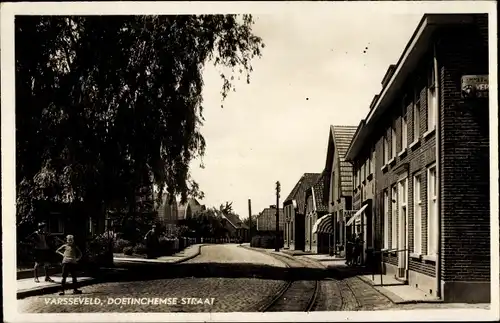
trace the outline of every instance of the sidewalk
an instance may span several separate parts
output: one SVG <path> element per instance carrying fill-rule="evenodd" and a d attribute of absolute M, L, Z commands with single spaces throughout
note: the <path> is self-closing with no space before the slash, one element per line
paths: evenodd
<path fill-rule="evenodd" d="M 386 274 L 382 275 L 382 285 L 381 282 L 381 274 L 372 275 L 368 269 L 360 267 L 348 267 L 345 263 L 345 259 L 324 259 L 329 256 L 316 255 L 304 256 L 313 259 L 321 263 L 327 269 L 335 271 L 341 278 L 352 277 L 356 277 L 364 281 L 390 300 L 395 304 L 433 303 L 440 303 L 442 301 L 412 286 L 406 284 L 398 280 L 393 276 Z"/>
<path fill-rule="evenodd" d="M 33 277 L 29 278 L 19 279 L 17 281 L 17 299 L 20 299 L 33 296 L 59 292 L 61 288 L 60 286 L 62 278 L 60 273 L 50 276 L 55 282 L 45 282 L 43 277 L 40 278 L 40 283 L 35 283 Z M 114 262 L 122 263 L 126 262 L 131 263 L 173 263 L 171 264 L 180 263 L 192 259 L 200 254 L 203 245 L 199 244 L 190 246 L 178 253 L 172 256 L 160 257 L 156 259 L 134 258 L 125 258 L 115 257 Z M 83 277 L 79 276 L 78 279 L 77 287 L 81 287 L 93 284 L 103 280 L 92 277 Z M 110 273 L 127 269 L 113 268 L 101 268 L 104 272 Z M 73 289 L 72 278 L 68 276 L 66 289 L 69 290 Z"/>
<path fill-rule="evenodd" d="M 44 282 L 44 276 L 40 277 L 40 282 L 38 283 L 34 282 L 34 278 L 29 278 L 21 279 L 17 280 L 17 299 L 20 299 L 32 296 L 53 293 L 61 291 L 61 282 L 62 278 L 60 274 L 51 277 L 55 282 Z M 93 283 L 97 280 L 95 278 L 87 277 L 78 277 L 77 287 L 82 287 Z M 71 277 L 68 277 L 67 282 L 66 290 L 72 289 L 74 288 Z"/>
<path fill-rule="evenodd" d="M 171 263 L 173 264 L 182 262 L 187 261 L 196 257 L 201 253 L 201 248 L 204 244 L 196 244 L 190 246 L 179 252 L 171 256 L 164 256 L 153 259 L 142 258 L 128 257 L 114 257 L 114 262 L 122 263 L 126 262 L 141 263 Z"/>

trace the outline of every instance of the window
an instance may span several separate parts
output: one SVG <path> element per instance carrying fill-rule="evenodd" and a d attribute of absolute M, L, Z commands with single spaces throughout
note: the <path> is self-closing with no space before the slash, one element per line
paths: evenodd
<path fill-rule="evenodd" d="M 357 174 L 357 186 L 360 186 L 361 182 L 360 181 L 361 175 L 361 171 L 359 166 L 358 165 Z"/>
<path fill-rule="evenodd" d="M 384 249 L 388 249 L 390 248 L 389 241 L 389 195 L 387 190 L 385 190 L 383 194 L 384 194 L 384 211 L 383 209 L 384 215 Z"/>
<path fill-rule="evenodd" d="M 399 233 L 400 231 L 398 248 L 403 248 L 406 244 L 405 238 L 406 236 L 407 211 L 407 177 L 399 182 L 398 187 L 399 185 L 398 203 L 399 201 L 399 213 L 397 214 L 399 222 Z"/>
<path fill-rule="evenodd" d="M 370 153 L 368 168 L 368 175 L 372 174 L 372 173 L 374 170 L 374 151 L 373 149 Z"/>
<path fill-rule="evenodd" d="M 62 234 L 64 231 L 64 222 L 62 218 L 62 213 L 50 212 L 51 218 L 49 219 L 48 228 L 50 233 L 55 234 Z"/>
<path fill-rule="evenodd" d="M 427 101 L 427 131 L 429 132 L 435 129 L 436 123 L 438 104 L 437 98 L 436 81 L 436 72 L 433 63 L 429 70 L 428 77 Z"/>
<path fill-rule="evenodd" d="M 391 130 L 391 157 L 394 158 L 396 157 L 397 144 L 396 133 L 395 125 L 394 125 Z"/>
<path fill-rule="evenodd" d="M 366 160 L 364 164 L 363 163 L 362 172 L 362 177 L 363 181 L 365 181 L 367 176 L 366 169 Z"/>
<path fill-rule="evenodd" d="M 437 253 L 438 213 L 437 215 L 437 186 L 436 169 L 435 165 L 429 168 L 427 173 L 428 177 L 427 189 L 428 201 L 428 215 L 427 213 L 428 221 L 428 232 L 427 255 L 436 255 Z"/>
<path fill-rule="evenodd" d="M 414 218 L 414 239 L 413 250 L 415 254 L 421 254 L 422 250 L 422 227 L 421 214 L 422 210 L 421 191 L 421 180 L 420 176 L 414 176 L 414 190 L 413 188 L 414 195 L 414 210 L 413 214 Z"/>
<path fill-rule="evenodd" d="M 401 135 L 401 151 L 404 151 L 407 147 L 408 138 L 407 129 L 407 114 L 408 108 L 405 108 L 403 112 L 402 122 Z"/>
<path fill-rule="evenodd" d="M 384 165 L 388 164 L 389 156 L 389 149 L 387 136 L 384 136 L 383 143 L 383 159 Z"/>
<path fill-rule="evenodd" d="M 395 184 L 392 188 L 392 208 L 391 229 L 391 248 L 393 249 L 397 249 L 397 197 L 398 199 L 397 192 L 397 188 Z"/>
<path fill-rule="evenodd" d="M 420 136 L 420 100 L 418 100 L 413 106 L 413 142 L 417 142 Z"/>

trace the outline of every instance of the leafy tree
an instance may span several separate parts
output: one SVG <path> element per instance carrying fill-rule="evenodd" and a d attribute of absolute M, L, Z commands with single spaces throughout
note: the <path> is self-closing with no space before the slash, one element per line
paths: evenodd
<path fill-rule="evenodd" d="M 114 209 L 134 214 L 147 207 L 153 182 L 161 192 L 166 191 L 172 196 L 180 195 L 183 203 L 189 195 L 198 197 L 203 195 L 197 183 L 192 180 L 189 170 L 190 160 L 204 154 L 205 141 L 200 131 L 203 121 L 203 69 L 209 61 L 220 69 L 223 82 L 221 93 L 223 100 L 234 87 L 234 78 L 243 75 L 249 83 L 252 59 L 261 56 L 262 40 L 252 33 L 253 20 L 250 15 L 181 15 L 177 16 L 17 16 L 15 21 L 16 83 L 16 167 L 18 223 L 31 218 L 34 203 L 39 200 L 69 203 L 81 202 L 101 210 Z"/>

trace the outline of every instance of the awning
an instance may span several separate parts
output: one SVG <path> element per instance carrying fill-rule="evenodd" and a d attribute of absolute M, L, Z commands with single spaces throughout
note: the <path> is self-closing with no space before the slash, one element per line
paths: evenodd
<path fill-rule="evenodd" d="M 312 232 L 313 234 L 318 233 L 328 233 L 333 234 L 332 220 L 332 216 L 331 214 L 327 214 L 317 220 L 313 226 Z"/>
<path fill-rule="evenodd" d="M 351 217 L 347 223 L 346 226 L 350 226 L 356 219 L 360 218 L 360 216 L 367 207 L 368 205 L 366 204 Z"/>

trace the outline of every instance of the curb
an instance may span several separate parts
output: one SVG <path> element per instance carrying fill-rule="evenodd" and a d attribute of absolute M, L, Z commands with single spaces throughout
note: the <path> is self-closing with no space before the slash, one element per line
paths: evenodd
<path fill-rule="evenodd" d="M 119 259 L 121 260 L 117 262 L 125 263 L 152 264 L 163 265 L 176 264 L 184 262 L 192 259 L 200 255 L 201 253 L 201 248 L 207 245 L 204 244 L 199 244 L 197 252 L 189 256 L 185 257 L 172 261 L 163 261 L 159 260 L 153 261 L 144 261 L 140 259 L 142 258 L 132 258 L 135 260 L 131 260 L 127 261 L 126 259 L 128 258 L 121 258 Z"/>
<path fill-rule="evenodd" d="M 198 247 L 198 251 L 192 255 L 184 258 L 182 258 L 170 263 L 176 264 L 184 262 L 192 259 L 195 258 L 201 254 L 201 251 L 202 247 L 207 246 L 204 244 L 200 244 Z"/>
<path fill-rule="evenodd" d="M 17 280 L 23 279 L 34 278 L 34 270 L 32 269 L 25 269 L 27 270 L 22 270 L 17 272 Z M 48 270 L 49 275 L 52 276 L 63 273 L 62 272 L 61 269 L 55 266 L 51 267 Z"/>
<path fill-rule="evenodd" d="M 17 299 L 23 299 L 29 297 L 42 295 L 55 293 L 56 292 L 61 291 L 61 287 L 60 283 L 55 285 L 38 288 L 22 291 L 17 291 Z M 98 283 L 104 281 L 101 279 L 92 278 L 87 280 L 79 282 L 76 285 L 77 288 L 86 286 Z M 73 283 L 68 283 L 65 289 L 66 290 L 74 288 Z"/>
<path fill-rule="evenodd" d="M 23 299 L 29 297 L 55 293 L 61 290 L 61 285 L 59 284 L 43 287 L 27 290 L 17 292 L 17 299 Z M 107 281 L 106 276 L 99 278 L 91 278 L 87 280 L 78 282 L 76 285 L 77 288 L 105 282 Z M 199 245 L 197 252 L 187 257 L 179 259 L 174 262 L 164 263 L 165 264 L 176 264 L 184 262 L 193 259 L 201 254 L 201 249 L 206 245 Z M 67 283 L 67 287 L 64 289 L 71 289 L 74 287 L 73 283 Z M 108 275 L 112 275 L 112 273 L 108 273 Z"/>
<path fill-rule="evenodd" d="M 369 279 L 364 277 L 358 276 L 354 276 L 356 277 L 365 283 L 369 285 L 383 296 L 393 303 L 394 304 L 398 305 L 407 304 L 424 304 L 429 303 L 427 304 L 443 303 L 443 301 L 439 299 L 417 300 L 405 300 L 399 296 L 386 289 L 381 286 L 374 286 L 373 282 Z"/>

